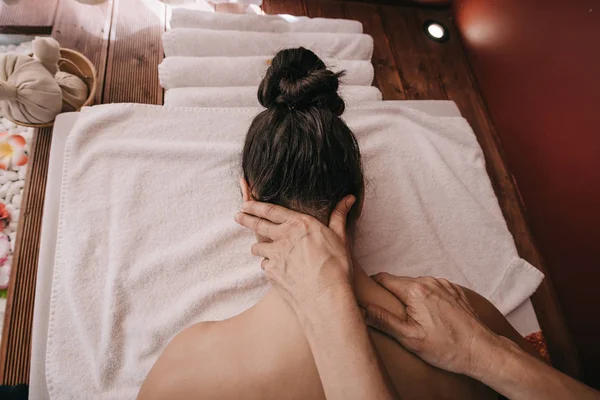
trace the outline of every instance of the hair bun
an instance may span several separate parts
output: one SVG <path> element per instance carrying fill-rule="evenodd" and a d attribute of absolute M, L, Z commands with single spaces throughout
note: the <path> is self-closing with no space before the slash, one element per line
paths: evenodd
<path fill-rule="evenodd" d="M 301 47 L 278 51 L 259 86 L 258 97 L 260 104 L 267 108 L 280 107 L 290 110 L 294 109 L 303 110 L 312 107 L 327 109 L 338 116 L 343 113 L 345 106 L 344 102 L 337 92 L 339 85 L 339 79 L 344 72 L 335 73 L 327 69 L 323 61 L 314 53 L 307 49 Z"/>

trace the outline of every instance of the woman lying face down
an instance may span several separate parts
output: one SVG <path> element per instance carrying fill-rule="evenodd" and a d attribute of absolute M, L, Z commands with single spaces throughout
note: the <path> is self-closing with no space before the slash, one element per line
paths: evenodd
<path fill-rule="evenodd" d="M 322 60 L 309 50 L 300 48 L 283 50 L 276 55 L 259 87 L 258 99 L 266 109 L 256 116 L 248 131 L 242 157 L 243 180 L 241 184 L 243 197 L 276 204 L 311 215 L 326 224 L 332 211 L 341 199 L 352 193 L 358 200 L 350 212 L 348 220 L 350 236 L 360 214 L 364 190 L 364 181 L 358 144 L 353 134 L 340 117 L 344 110 L 344 103 L 337 93 L 340 75 L 327 70 Z M 260 302 L 241 314 L 223 321 L 198 323 L 176 335 L 157 360 L 139 392 L 138 399 L 210 398 L 227 399 L 323 399 L 324 394 L 309 346 L 294 313 L 273 289 Z M 383 334 L 370 329 L 369 334 L 398 394 L 404 399 L 417 398 L 497 398 L 497 394 L 484 385 L 463 375 L 454 374 L 432 367 Z M 474 292 L 467 291 L 468 298 L 482 321 L 491 329 L 533 352 L 495 307 Z M 398 310 L 397 298 L 370 279 L 355 261 L 354 266 L 354 286 L 356 298 L 363 303 L 377 304 L 385 308 Z"/>

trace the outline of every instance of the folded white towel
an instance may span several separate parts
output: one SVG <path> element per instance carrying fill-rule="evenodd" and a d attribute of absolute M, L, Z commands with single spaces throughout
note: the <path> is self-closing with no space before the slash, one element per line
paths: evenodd
<path fill-rule="evenodd" d="M 218 320 L 234 316 L 256 303 L 268 289 L 257 259 L 248 252 L 255 235 L 236 225 L 232 217 L 241 204 L 238 184 L 240 153 L 248 125 L 260 109 L 228 108 L 199 109 L 122 104 L 112 104 L 83 109 L 66 145 L 51 300 L 46 363 L 47 382 L 51 399 L 134 399 L 145 376 L 172 336 L 197 321 Z M 368 184 L 355 246 L 357 259 L 369 274 L 384 271 L 399 275 L 432 275 L 446 278 L 478 291 L 507 313 L 533 293 L 543 277 L 538 270 L 519 258 L 487 176 L 482 150 L 464 118 L 439 118 L 384 102 L 371 105 L 348 109 L 343 117 L 355 133 L 361 147 Z"/>
<path fill-rule="evenodd" d="M 164 52 L 167 57 L 174 56 L 227 56 L 231 57 L 248 56 L 274 56 L 280 49 L 303 46 L 313 51 L 322 58 L 333 58 L 349 60 L 370 60 L 373 52 L 373 40 L 371 36 L 364 34 L 338 33 L 315 33 L 311 32 L 289 33 L 251 32 L 182 28 L 175 28 L 163 34 L 163 42 Z"/>
<path fill-rule="evenodd" d="M 174 56 L 165 58 L 158 67 L 160 83 L 163 88 L 168 89 L 183 87 L 197 87 L 258 86 L 273 58 L 269 56 L 237 57 L 182 57 Z M 336 72 L 343 70 L 347 72 L 342 79 L 343 83 L 348 85 L 371 86 L 374 76 L 374 70 L 372 65 L 369 61 L 359 60 L 348 60 L 326 59 L 324 61 L 329 68 Z"/>
<path fill-rule="evenodd" d="M 257 93 L 258 87 L 246 86 L 244 87 L 200 87 L 178 88 L 167 90 L 165 93 L 164 105 L 174 107 L 260 107 L 257 97 Z M 339 91 L 340 95 L 348 106 L 356 105 L 360 103 L 378 101 L 382 101 L 382 94 L 376 87 L 368 86 L 348 86 L 342 85 Z"/>
<path fill-rule="evenodd" d="M 287 15 L 272 15 L 268 16 L 247 14 L 237 14 L 181 9 L 173 9 L 170 22 L 172 28 L 198 28 L 220 30 L 226 30 L 272 32 L 321 32 L 344 33 L 363 33 L 362 24 L 358 21 L 342 19 L 312 18 Z"/>

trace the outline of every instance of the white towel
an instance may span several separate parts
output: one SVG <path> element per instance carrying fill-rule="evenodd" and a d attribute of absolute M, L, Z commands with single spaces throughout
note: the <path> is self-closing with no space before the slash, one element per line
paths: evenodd
<path fill-rule="evenodd" d="M 338 33 L 309 33 L 287 33 L 250 32 L 184 28 L 175 28 L 163 34 L 163 46 L 166 57 L 175 56 L 227 56 L 231 57 L 248 56 L 273 56 L 280 50 L 287 48 L 302 46 L 311 50 L 322 58 L 335 58 L 349 60 L 370 60 L 373 52 L 373 40 L 371 36 L 364 34 Z"/>
<path fill-rule="evenodd" d="M 172 10 L 171 23 L 171 28 L 198 28 L 218 30 L 226 30 L 272 32 L 322 32 L 345 33 L 363 33 L 362 25 L 359 21 L 340 19 L 297 17 L 290 15 L 267 15 L 237 14 L 191 10 L 181 8 Z"/>
<path fill-rule="evenodd" d="M 158 67 L 160 83 L 163 88 L 168 89 L 183 87 L 202 87 L 247 86 L 258 86 L 264 75 L 273 57 L 267 56 L 239 57 L 179 57 L 175 56 L 165 58 Z M 347 71 L 342 80 L 347 85 L 371 86 L 374 76 L 374 70 L 372 65 L 369 61 L 361 60 L 348 60 L 327 59 L 323 60 L 331 70 L 337 72 L 343 70 Z"/>
<path fill-rule="evenodd" d="M 260 107 L 257 97 L 258 87 L 246 86 L 248 87 L 202 87 L 178 88 L 167 90 L 165 93 L 164 105 L 174 107 Z M 342 85 L 339 91 L 340 95 L 344 100 L 348 106 L 356 105 L 360 103 L 378 101 L 382 101 L 382 94 L 376 87 L 368 86 L 346 86 Z"/>
<path fill-rule="evenodd" d="M 257 259 L 249 254 L 254 235 L 235 224 L 232 217 L 241 205 L 238 185 L 240 154 L 247 128 L 259 108 L 201 109 L 122 104 L 113 104 L 84 109 L 69 137 L 65 155 L 51 300 L 46 362 L 48 387 L 52 399 L 133 399 L 156 358 L 175 334 L 197 321 L 228 319 L 256 303 L 268 289 Z M 368 274 L 385 271 L 401 275 L 436 275 L 472 288 L 493 301 L 505 314 L 532 294 L 543 276 L 533 267 L 519 258 L 486 173 L 483 154 L 473 133 L 464 118 L 434 117 L 384 101 L 372 105 L 350 109 L 343 115 L 360 143 L 368 185 L 355 253 Z"/>

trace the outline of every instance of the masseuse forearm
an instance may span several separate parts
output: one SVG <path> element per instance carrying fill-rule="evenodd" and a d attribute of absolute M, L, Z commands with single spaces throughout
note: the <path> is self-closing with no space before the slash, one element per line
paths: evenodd
<path fill-rule="evenodd" d="M 490 355 L 489 362 L 485 363 L 477 370 L 470 374 L 474 378 L 479 380 L 492 388 L 505 397 L 516 400 L 523 399 L 600 399 L 600 393 L 563 374 L 528 354 L 508 339 L 500 338 L 499 343 L 495 348 L 494 352 Z"/>
<path fill-rule="evenodd" d="M 395 398 L 392 387 L 384 377 L 386 373 L 380 363 L 369 338 L 368 333 L 351 291 L 337 290 L 331 292 L 309 304 L 305 304 L 303 310 L 299 310 L 298 314 L 313 355 L 327 399 L 390 399 Z"/>

